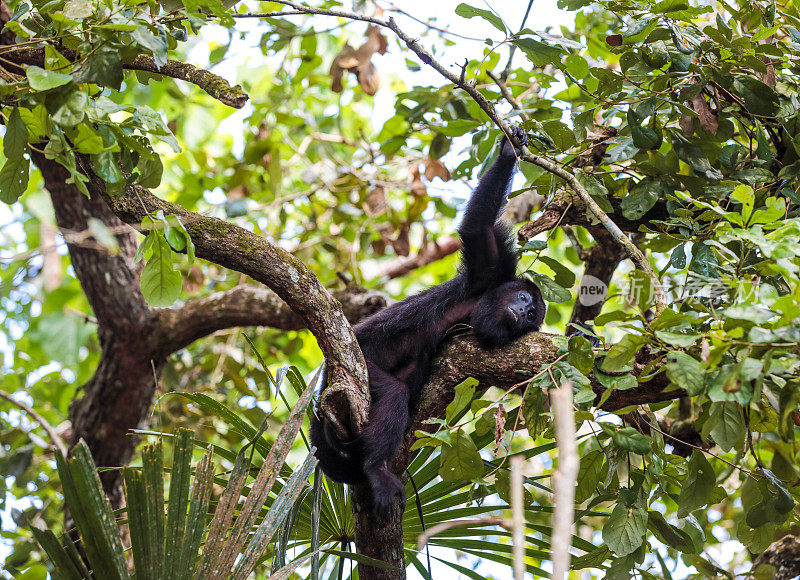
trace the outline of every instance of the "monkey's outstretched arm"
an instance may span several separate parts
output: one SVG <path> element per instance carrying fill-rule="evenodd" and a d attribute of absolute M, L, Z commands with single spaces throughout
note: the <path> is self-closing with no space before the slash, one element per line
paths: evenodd
<path fill-rule="evenodd" d="M 496 224 L 515 170 L 516 162 L 519 151 L 512 146 L 507 139 L 503 137 L 498 157 L 481 178 L 470 198 L 459 231 L 463 245 L 463 260 L 470 289 L 474 291 L 480 291 L 513 278 L 515 273 L 516 259 L 510 247 L 508 230 L 500 224 Z M 525 132 L 518 127 L 513 127 L 514 135 L 525 144 L 526 140 Z"/>

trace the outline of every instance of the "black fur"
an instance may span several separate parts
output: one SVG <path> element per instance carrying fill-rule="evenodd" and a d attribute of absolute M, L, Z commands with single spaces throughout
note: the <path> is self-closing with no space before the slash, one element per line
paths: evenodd
<path fill-rule="evenodd" d="M 389 513 L 397 495 L 405 505 L 405 487 L 389 467 L 409 425 L 410 411 L 429 375 L 432 356 L 449 328 L 458 323 L 469 323 L 482 344 L 489 347 L 501 346 L 542 325 L 546 307 L 538 287 L 530 281 L 516 277 L 517 261 L 508 229 L 497 222 L 520 152 L 503 138 L 498 157 L 481 178 L 469 201 L 459 232 L 463 245 L 461 268 L 454 278 L 391 306 L 362 321 L 353 328 L 368 365 L 371 405 L 368 421 L 360 437 L 356 441 L 342 442 L 317 415 L 312 422 L 311 436 L 321 468 L 332 479 L 345 483 L 370 482 L 377 512 L 384 515 Z M 525 143 L 525 132 L 515 127 L 515 135 Z"/>

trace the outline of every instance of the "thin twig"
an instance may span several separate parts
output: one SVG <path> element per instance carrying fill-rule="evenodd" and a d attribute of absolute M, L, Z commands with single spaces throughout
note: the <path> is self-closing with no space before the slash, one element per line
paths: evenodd
<path fill-rule="evenodd" d="M 509 530 L 511 527 L 504 518 L 491 518 L 469 519 L 454 520 L 438 524 L 426 530 L 418 536 L 417 548 L 420 550 L 426 546 L 431 537 L 441 532 L 455 527 L 468 526 L 480 526 L 497 525 Z"/>
<path fill-rule="evenodd" d="M 516 50 L 516 45 L 512 43 L 510 49 L 509 55 L 507 63 L 502 72 L 500 78 L 505 82 L 510 74 L 512 63 Z M 527 7 L 520 25 L 520 32 L 524 29 L 525 24 L 531 10 L 532 6 L 534 0 L 529 0 Z"/>
<path fill-rule="evenodd" d="M 66 458 L 68 454 L 68 450 L 63 440 L 49 423 L 36 411 L 32 407 L 13 398 L 10 394 L 0 390 L 0 398 L 5 400 L 23 411 L 35 421 L 40 424 L 47 434 L 53 444 L 60 453 Z"/>
<path fill-rule="evenodd" d="M 524 580 L 525 564 L 525 535 L 524 512 L 523 466 L 524 460 L 521 455 L 515 455 L 510 459 L 511 467 L 510 481 L 511 501 L 512 552 L 513 580 Z"/>
<path fill-rule="evenodd" d="M 522 110 L 522 106 L 516 98 L 512 95 L 505 82 L 491 71 L 487 69 L 487 74 L 497 85 L 506 101 L 514 107 L 519 113 L 520 118 L 524 121 L 530 121 L 530 116 Z"/>
<path fill-rule="evenodd" d="M 681 444 L 700 451 L 718 460 L 723 462 L 749 476 L 755 480 L 761 479 L 761 477 L 742 467 L 733 463 L 710 451 L 701 447 L 690 443 L 661 430 L 645 420 L 648 427 L 665 436 L 673 440 L 680 442 Z"/>
<path fill-rule="evenodd" d="M 559 387 L 550 391 L 550 400 L 555 426 L 555 434 L 558 451 L 558 467 L 553 475 L 554 505 L 551 544 L 553 571 L 551 578 L 555 580 L 567 579 L 570 563 L 570 551 L 574 513 L 575 489 L 579 467 L 579 459 L 575 429 L 575 422 L 573 404 L 573 386 L 570 380 Z"/>

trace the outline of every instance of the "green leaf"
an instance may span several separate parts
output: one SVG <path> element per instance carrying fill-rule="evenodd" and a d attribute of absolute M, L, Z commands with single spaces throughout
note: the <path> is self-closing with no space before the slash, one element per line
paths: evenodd
<path fill-rule="evenodd" d="M 714 471 L 702 452 L 694 449 L 687 467 L 689 473 L 681 486 L 681 490 L 678 502 L 678 508 L 677 517 L 683 518 L 696 509 L 703 507 L 707 504 L 716 483 Z"/>
<path fill-rule="evenodd" d="M 648 510 L 649 519 L 648 524 L 648 528 L 652 530 L 658 539 L 672 548 L 681 551 L 687 551 L 691 554 L 693 548 L 691 539 L 686 532 L 677 528 L 666 521 L 661 513 L 654 510 Z"/>
<path fill-rule="evenodd" d="M 68 74 L 64 74 L 44 69 L 34 65 L 26 67 L 26 74 L 30 87 L 38 91 L 46 91 L 66 84 L 72 81 L 72 76 Z"/>
<path fill-rule="evenodd" d="M 112 184 L 124 181 L 124 176 L 119 167 L 119 154 L 109 151 L 102 151 L 92 157 L 94 168 L 98 175 L 108 183 Z"/>
<path fill-rule="evenodd" d="M 613 375 L 607 374 L 596 370 L 595 375 L 599 383 L 608 389 L 615 390 L 626 390 L 634 388 L 638 386 L 638 382 L 635 376 L 628 373 Z"/>
<path fill-rule="evenodd" d="M 644 541 L 648 518 L 646 511 L 640 508 L 627 507 L 624 503 L 618 502 L 603 527 L 602 536 L 608 548 L 618 556 L 623 556 L 633 553 Z"/>
<path fill-rule="evenodd" d="M 742 205 L 741 214 L 743 219 L 742 223 L 747 223 L 752 215 L 755 201 L 753 188 L 747 185 L 738 184 L 731 195 L 731 198 L 738 202 Z"/>
<path fill-rule="evenodd" d="M 484 464 L 472 439 L 459 428 L 452 432 L 450 445 L 446 445 L 441 448 L 439 474 L 445 482 L 471 480 L 481 478 L 484 472 Z"/>
<path fill-rule="evenodd" d="M 692 249 L 692 259 L 690 263 L 690 270 L 698 274 L 702 277 L 713 278 L 717 276 L 719 271 L 719 261 L 713 251 L 712 246 L 703 241 L 699 243 L 695 242 Z"/>
<path fill-rule="evenodd" d="M 655 204 L 660 199 L 665 199 L 672 194 L 675 188 L 672 182 L 662 179 L 646 177 L 631 187 L 627 196 L 621 201 L 621 208 L 624 216 L 632 220 L 637 220 L 643 217 Z"/>
<path fill-rule="evenodd" d="M 545 275 L 533 272 L 526 273 L 530 278 L 539 288 L 545 301 L 555 303 L 561 303 L 570 300 L 572 296 L 569 290 L 561 286 Z"/>
<path fill-rule="evenodd" d="M 582 374 L 587 375 L 591 373 L 594 365 L 595 355 L 591 344 L 588 339 L 582 336 L 571 336 L 568 342 L 568 351 L 567 362 L 579 370 Z"/>
<path fill-rule="evenodd" d="M 140 283 L 143 296 L 150 305 L 156 307 L 169 307 L 179 298 L 182 287 L 182 279 L 180 273 L 174 269 L 172 252 L 168 243 L 161 232 L 150 232 L 156 235 L 152 244 L 153 253 L 142 271 L 140 278 Z"/>
<path fill-rule="evenodd" d="M 543 66 L 550 64 L 560 65 L 562 50 L 527 37 L 525 38 L 518 38 L 512 39 L 512 43 L 522 50 L 526 54 L 527 58 L 537 66 Z"/>
<path fill-rule="evenodd" d="M 576 144 L 575 136 L 572 129 L 560 121 L 556 120 L 549 120 L 542 124 L 547 134 L 553 141 L 556 147 L 562 151 L 566 151 Z"/>
<path fill-rule="evenodd" d="M 619 372 L 629 365 L 635 355 L 646 341 L 644 337 L 632 334 L 626 334 L 618 343 L 612 346 L 603 360 L 601 366 L 601 370 L 607 373 Z"/>
<path fill-rule="evenodd" d="M 110 504 L 102 488 L 98 473 L 86 443 L 82 440 L 72 451 L 73 456 L 68 462 L 68 474 L 66 466 L 58 468 L 62 481 L 69 479 L 72 483 L 72 493 L 65 493 L 65 499 L 70 507 L 94 575 L 98 578 L 123 579 L 129 578 L 123 549 L 119 534 L 119 529 L 114 517 Z"/>
<path fill-rule="evenodd" d="M 589 65 L 584 57 L 577 54 L 570 54 L 565 61 L 567 72 L 577 79 L 584 79 L 589 73 Z"/>
<path fill-rule="evenodd" d="M 136 167 L 139 174 L 137 181 L 138 184 L 145 188 L 151 189 L 157 187 L 161 182 L 163 171 L 163 165 L 159 156 L 155 154 L 151 156 L 141 156 Z"/>
<path fill-rule="evenodd" d="M 605 462 L 605 454 L 600 450 L 594 450 L 580 458 L 580 465 L 576 483 L 575 502 L 581 503 L 594 496 L 602 475 Z"/>
<path fill-rule="evenodd" d="M 141 46 L 151 51 L 156 65 L 160 67 L 167 63 L 168 57 L 168 43 L 166 35 L 164 32 L 155 28 L 156 35 L 146 26 L 139 26 L 131 35 L 134 40 Z"/>
<path fill-rule="evenodd" d="M 749 225 L 764 224 L 773 224 L 783 217 L 786 212 L 786 199 L 781 197 L 779 198 L 771 197 L 766 199 L 767 210 L 760 209 L 755 211 L 750 220 Z"/>
<path fill-rule="evenodd" d="M 525 425 L 531 438 L 535 439 L 541 435 L 546 430 L 548 422 L 548 418 L 547 414 L 544 410 L 545 397 L 539 385 L 533 383 L 528 385 L 524 393 L 520 408 Z"/>
<path fill-rule="evenodd" d="M 698 333 L 686 333 L 662 331 L 656 331 L 655 333 L 658 338 L 671 346 L 688 348 L 693 345 L 701 335 Z"/>
<path fill-rule="evenodd" d="M 47 135 L 47 126 L 49 115 L 46 109 L 43 105 L 39 104 L 32 109 L 22 108 L 18 108 L 18 111 L 27 128 L 29 135 L 29 139 L 37 140 Z"/>
<path fill-rule="evenodd" d="M 81 569 L 82 562 L 73 560 L 68 552 L 61 544 L 53 532 L 49 530 L 42 530 L 34 526 L 30 526 L 31 532 L 36 540 L 44 550 L 51 561 L 54 568 L 54 577 L 64 580 L 84 580 L 90 578 L 91 574 L 85 568 Z M 9 563 L 6 559 L 6 567 L 9 568 Z"/>
<path fill-rule="evenodd" d="M 612 439 L 616 446 L 624 450 L 643 455 L 651 451 L 650 442 L 649 438 L 642 434 L 632 427 L 623 427 L 611 432 Z"/>
<path fill-rule="evenodd" d="M 213 447 L 209 447 L 196 467 L 195 475 L 186 523 L 186 528 L 179 554 L 181 574 L 180 578 L 188 580 L 194 576 L 193 572 L 195 568 L 205 526 L 209 503 L 213 486 L 214 467 L 213 460 Z"/>
<path fill-rule="evenodd" d="M 96 47 L 87 55 L 86 59 L 73 74 L 75 81 L 79 83 L 90 83 L 112 88 L 119 91 L 123 81 L 123 69 L 119 51 L 104 43 Z"/>
<path fill-rule="evenodd" d="M 67 98 L 56 112 L 52 116 L 53 121 L 63 127 L 73 127 L 79 123 L 84 119 L 89 97 L 83 91 L 75 90 Z"/>
<path fill-rule="evenodd" d="M 656 150 L 661 146 L 662 137 L 658 132 L 648 127 L 645 127 L 641 125 L 631 125 L 631 134 L 634 146 L 643 150 Z"/>
<path fill-rule="evenodd" d="M 71 136 L 71 140 L 77 151 L 81 153 L 91 154 L 95 154 L 99 153 L 103 150 L 104 146 L 102 138 L 90 127 L 86 124 L 82 122 L 77 128 L 75 133 Z"/>
<path fill-rule="evenodd" d="M 19 107 L 11 109 L 6 126 L 6 132 L 3 138 L 3 150 L 7 159 L 21 159 L 27 147 L 29 137 L 27 128 L 20 115 Z"/>
<path fill-rule="evenodd" d="M 686 391 L 689 396 L 695 396 L 702 393 L 705 388 L 704 378 L 705 372 L 702 364 L 698 361 L 685 353 L 675 351 L 669 353 L 666 372 L 669 379 L 674 385 Z"/>
<path fill-rule="evenodd" d="M 533 240 L 526 242 L 522 248 L 522 251 L 527 252 L 538 252 L 547 249 L 548 246 L 546 241 L 541 240 Z"/>
<path fill-rule="evenodd" d="M 551 268 L 555 275 L 555 282 L 560 286 L 566 288 L 571 288 L 575 283 L 576 278 L 575 273 L 573 270 L 567 267 L 561 262 L 545 255 L 538 258 L 549 267 Z"/>
<path fill-rule="evenodd" d="M 470 19 L 477 16 L 485 20 L 505 34 L 507 33 L 507 29 L 501 18 L 489 10 L 480 9 L 464 3 L 461 3 L 456 7 L 455 12 L 460 17 Z"/>
<path fill-rule="evenodd" d="M 455 387 L 455 395 L 453 401 L 449 403 L 446 409 L 446 419 L 449 424 L 454 424 L 460 416 L 461 412 L 469 406 L 475 396 L 475 389 L 478 383 L 476 379 L 469 377 Z"/>
<path fill-rule="evenodd" d="M 174 445 L 172 466 L 169 489 L 169 499 L 165 531 L 165 577 L 174 578 L 180 576 L 183 572 L 180 556 L 180 551 L 183 541 L 187 515 L 186 510 L 188 504 L 191 473 L 191 461 L 194 444 L 192 431 L 187 429 L 180 429 Z"/>
<path fill-rule="evenodd" d="M 163 474 L 163 447 L 160 439 L 156 443 L 144 446 L 142 450 L 142 471 L 144 479 L 143 485 L 145 492 L 146 511 L 145 530 L 149 547 L 147 551 L 147 568 L 136 567 L 137 578 L 157 579 L 162 577 L 162 570 L 164 566 L 164 549 L 165 508 Z M 149 568 L 149 577 L 146 573 Z"/>
<path fill-rule="evenodd" d="M 673 133 L 672 138 L 673 148 L 678 157 L 689 165 L 693 169 L 698 172 L 705 174 L 709 177 L 718 178 L 722 176 L 711 165 L 705 153 L 701 147 L 693 143 L 678 135 Z"/>
<path fill-rule="evenodd" d="M 677 269 L 683 269 L 686 265 L 686 261 L 685 244 L 680 244 L 675 247 L 670 256 L 670 264 Z"/>
<path fill-rule="evenodd" d="M 754 114 L 767 117 L 772 116 L 778 111 L 779 101 L 777 94 L 771 87 L 759 80 L 753 77 L 738 77 L 734 83 L 735 90 L 743 97 L 747 110 Z"/>
<path fill-rule="evenodd" d="M 7 159 L 0 172 L 0 201 L 11 204 L 17 201 L 27 188 L 29 177 L 29 161 L 23 157 L 15 159 Z"/>
<path fill-rule="evenodd" d="M 709 421 L 713 421 L 713 426 L 710 430 L 710 434 L 723 451 L 728 452 L 738 445 L 742 440 L 746 429 L 742 412 L 741 407 L 738 403 L 730 401 L 712 402 L 709 414 L 710 414 Z"/>

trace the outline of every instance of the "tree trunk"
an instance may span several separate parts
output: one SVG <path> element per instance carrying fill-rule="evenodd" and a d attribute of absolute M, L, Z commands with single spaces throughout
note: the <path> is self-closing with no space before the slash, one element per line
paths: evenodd
<path fill-rule="evenodd" d="M 351 498 L 354 520 L 356 546 L 359 554 L 385 562 L 398 568 L 397 572 L 360 564 L 358 566 L 360 580 L 402 580 L 406 578 L 403 542 L 402 514 L 395 510 L 389 518 L 379 518 L 373 511 L 372 493 L 369 485 L 365 483 L 351 487 Z"/>
<path fill-rule="evenodd" d="M 155 310 L 148 306 L 140 292 L 138 278 L 141 265 L 133 262 L 137 244 L 135 231 L 115 217 L 102 199 L 87 197 L 66 181 L 70 174 L 57 163 L 33 151 L 32 158 L 39 169 L 50 194 L 59 228 L 68 232 L 84 232 L 89 230 L 90 220 L 98 220 L 116 235 L 119 252 L 114 254 L 90 239 L 67 243 L 72 266 L 98 321 L 98 336 L 102 351 L 100 362 L 93 376 L 83 387 L 83 396 L 71 403 L 69 416 L 72 424 L 71 446 L 82 438 L 86 441 L 98 466 L 116 467 L 128 464 L 139 438 L 130 435 L 130 429 L 144 427 L 155 390 L 157 378 L 166 362 L 162 355 L 153 361 L 151 340 L 156 322 Z M 105 490 L 115 507 L 119 507 L 122 500 L 119 471 L 105 471 L 101 476 Z"/>

